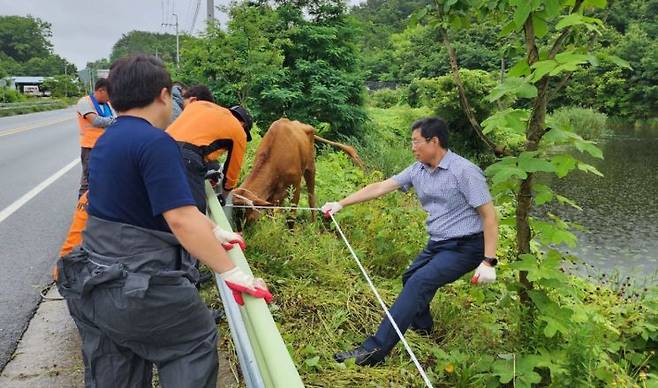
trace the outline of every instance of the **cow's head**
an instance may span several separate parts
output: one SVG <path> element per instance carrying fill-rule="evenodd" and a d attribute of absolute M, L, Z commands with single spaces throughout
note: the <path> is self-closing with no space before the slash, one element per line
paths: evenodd
<path fill-rule="evenodd" d="M 259 197 L 251 191 L 243 188 L 237 188 L 231 193 L 233 205 L 240 206 L 271 206 L 273 204 Z M 240 226 L 246 223 L 250 223 L 256 220 L 260 213 L 265 209 L 250 208 L 236 207 L 233 211 L 235 224 Z"/>

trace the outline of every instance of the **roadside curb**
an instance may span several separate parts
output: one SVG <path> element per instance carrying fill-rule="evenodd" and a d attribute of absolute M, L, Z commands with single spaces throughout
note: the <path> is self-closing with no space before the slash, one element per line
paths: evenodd
<path fill-rule="evenodd" d="M 84 373 L 80 350 L 80 341 L 77 329 L 63 300 L 57 300 L 60 296 L 55 286 L 51 287 L 44 300 L 40 303 L 37 310 L 24 333 L 11 359 L 5 367 L 0 376 L 0 386 L 10 388 L 33 388 L 68 387 L 72 388 L 83 387 Z"/>

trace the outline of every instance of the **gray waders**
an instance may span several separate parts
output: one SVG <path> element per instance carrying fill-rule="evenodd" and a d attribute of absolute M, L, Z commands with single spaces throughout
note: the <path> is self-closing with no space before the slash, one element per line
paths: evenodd
<path fill-rule="evenodd" d="M 90 216 L 83 237 L 83 246 L 58 261 L 59 273 L 58 289 L 67 301 L 69 310 L 80 332 L 85 370 L 85 386 L 94 388 L 151 387 L 153 363 L 158 367 L 160 384 L 164 388 L 215 388 L 218 369 L 217 342 L 218 336 L 215 324 L 210 312 L 199 296 L 194 284 L 198 279 L 195 261 L 182 248 L 173 234 L 100 219 Z"/>

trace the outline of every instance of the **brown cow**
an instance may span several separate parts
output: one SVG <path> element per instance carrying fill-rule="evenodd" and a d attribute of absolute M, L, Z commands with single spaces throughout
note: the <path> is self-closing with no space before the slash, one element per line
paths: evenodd
<path fill-rule="evenodd" d="M 287 196 L 289 187 L 293 188 L 292 205 L 296 206 L 299 201 L 301 189 L 301 179 L 303 175 L 307 187 L 309 207 L 316 207 L 314 188 L 315 184 L 315 140 L 336 146 L 346 152 L 359 167 L 363 168 L 363 164 L 353 147 L 327 140 L 315 135 L 315 129 L 311 126 L 300 122 L 282 118 L 272 124 L 263 138 L 256 152 L 253 168 L 242 184 L 233 191 L 233 205 L 279 206 Z M 257 218 L 258 212 L 250 209 L 246 211 L 246 221 L 252 221 Z"/>

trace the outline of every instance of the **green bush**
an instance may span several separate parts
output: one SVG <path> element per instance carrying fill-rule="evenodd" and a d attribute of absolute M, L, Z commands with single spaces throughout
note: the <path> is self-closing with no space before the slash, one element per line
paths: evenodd
<path fill-rule="evenodd" d="M 400 105 L 387 109 L 369 108 L 368 111 L 371 121 L 359 142 L 353 141 L 360 156 L 369 168 L 381 171 L 386 178 L 399 172 L 414 161 L 410 146 L 411 133 L 410 128 L 412 123 L 420 118 L 432 115 L 432 111 L 428 108 L 412 108 L 406 105 Z"/>
<path fill-rule="evenodd" d="M 584 138 L 590 140 L 596 140 L 606 133 L 607 125 L 607 115 L 596 111 L 590 108 L 574 107 L 565 107 L 555 110 L 551 115 L 552 118 L 559 123 L 561 127 L 570 127 L 578 134 Z"/>
<path fill-rule="evenodd" d="M 403 91 L 399 89 L 380 89 L 372 92 L 369 96 L 369 102 L 371 106 L 379 108 L 390 108 L 401 103 L 403 98 Z"/>
<path fill-rule="evenodd" d="M 409 105 L 416 107 L 424 106 L 432 109 L 435 114 L 446 120 L 451 131 L 452 143 L 455 149 L 466 154 L 484 149 L 482 143 L 473 133 L 460 105 L 458 92 L 452 76 L 450 73 L 442 77 L 414 79 L 408 87 L 408 97 Z M 476 118 L 480 123 L 489 116 L 495 108 L 495 104 L 484 99 L 497 84 L 493 75 L 483 70 L 475 70 L 461 69 L 460 74 L 466 94 L 473 109 Z"/>
<path fill-rule="evenodd" d="M 18 102 L 26 100 L 26 97 L 17 91 L 9 88 L 4 87 L 0 87 L 0 103 L 9 103 Z"/>

